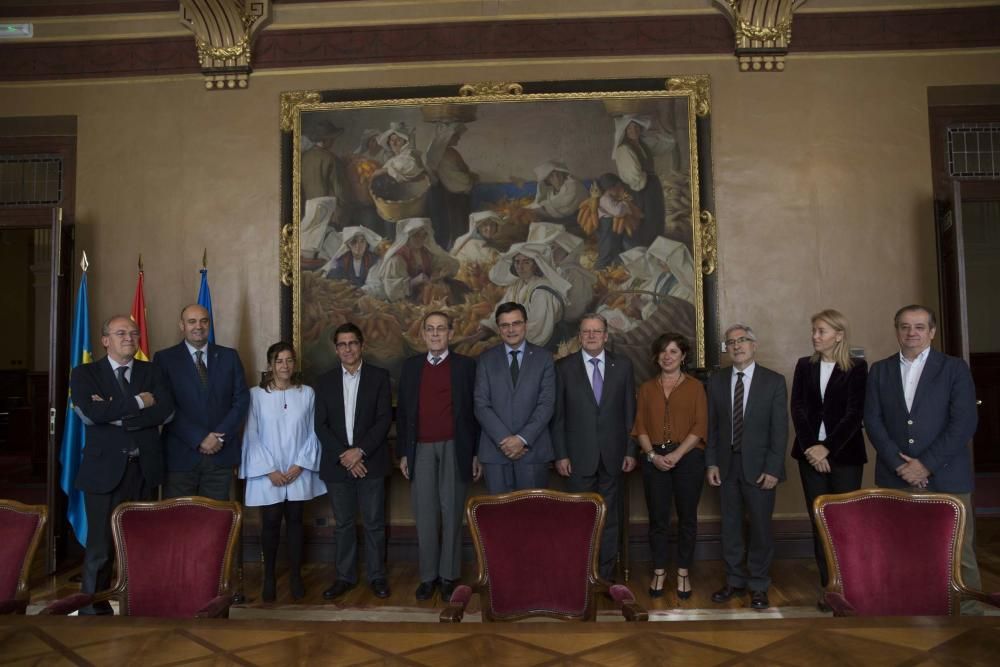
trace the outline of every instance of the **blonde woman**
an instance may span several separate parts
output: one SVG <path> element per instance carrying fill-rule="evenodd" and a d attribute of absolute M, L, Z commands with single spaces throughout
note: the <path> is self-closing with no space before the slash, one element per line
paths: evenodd
<path fill-rule="evenodd" d="M 861 427 L 864 408 L 868 367 L 865 359 L 852 359 L 850 355 L 848 321 L 839 311 L 828 309 L 815 314 L 811 319 L 813 354 L 799 359 L 795 368 L 791 397 L 791 413 L 796 435 L 791 454 L 798 462 L 808 512 L 812 521 L 814 500 L 818 495 L 853 491 L 861 488 L 863 468 L 867 458 Z M 814 545 L 821 586 L 825 588 L 828 582 L 828 571 L 820 540 L 813 522 Z"/>

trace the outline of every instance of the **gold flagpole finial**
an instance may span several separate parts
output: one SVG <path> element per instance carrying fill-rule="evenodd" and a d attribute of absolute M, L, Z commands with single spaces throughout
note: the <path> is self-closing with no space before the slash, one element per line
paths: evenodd
<path fill-rule="evenodd" d="M 207 269 L 207 248 L 205 248 L 203 252 L 203 257 L 202 262 L 204 270 L 205 269 Z"/>
<path fill-rule="evenodd" d="M 89 262 L 87 256 L 86 251 L 82 251 L 82 258 L 80 263 L 81 269 L 85 272 L 89 269 Z"/>
<path fill-rule="evenodd" d="M 138 258 L 138 270 L 140 273 L 143 272 L 143 266 L 142 255 L 143 254 L 139 253 Z"/>

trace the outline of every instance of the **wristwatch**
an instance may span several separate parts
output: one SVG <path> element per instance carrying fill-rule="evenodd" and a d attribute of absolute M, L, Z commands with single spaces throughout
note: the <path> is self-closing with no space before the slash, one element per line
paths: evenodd
<path fill-rule="evenodd" d="M 648 462 L 652 463 L 655 456 L 656 455 L 655 451 L 651 449 L 645 454 L 646 458 Z"/>

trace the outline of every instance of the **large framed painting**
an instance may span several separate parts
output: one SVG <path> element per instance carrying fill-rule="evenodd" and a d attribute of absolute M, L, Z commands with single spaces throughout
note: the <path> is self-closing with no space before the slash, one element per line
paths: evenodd
<path fill-rule="evenodd" d="M 528 312 L 527 340 L 562 356 L 579 349 L 577 333 L 582 315 L 599 312 L 608 322 L 612 348 L 632 358 L 640 381 L 652 374 L 649 345 L 661 332 L 678 331 L 692 341 L 693 367 L 717 364 L 717 324 L 715 320 L 715 223 L 712 215 L 708 77 L 678 77 L 657 80 L 466 84 L 462 86 L 384 91 L 295 91 L 282 95 L 283 189 L 281 236 L 283 334 L 297 345 L 307 381 L 337 365 L 333 332 L 342 322 L 355 322 L 365 333 L 367 358 L 396 374 L 405 357 L 423 351 L 419 332 L 422 315 L 437 309 L 454 317 L 454 348 L 473 357 L 499 341 L 493 316 L 496 305 L 510 300 L 524 304 Z"/>

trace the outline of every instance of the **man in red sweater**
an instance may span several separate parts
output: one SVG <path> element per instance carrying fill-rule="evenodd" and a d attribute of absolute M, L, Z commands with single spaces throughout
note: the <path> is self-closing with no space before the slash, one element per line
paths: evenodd
<path fill-rule="evenodd" d="M 420 584 L 415 593 L 417 600 L 429 600 L 438 586 L 443 600 L 448 601 L 461 576 L 462 518 L 468 483 L 477 480 L 481 473 L 475 450 L 479 437 L 479 428 L 474 416 L 473 396 L 476 368 L 474 359 L 449 351 L 448 345 L 454 334 L 452 319 L 445 313 L 435 311 L 424 316 L 421 332 L 428 353 L 410 357 L 404 363 L 400 377 L 397 413 L 397 439 L 402 474 L 411 481 L 411 501 L 416 524 L 419 556 Z"/>

